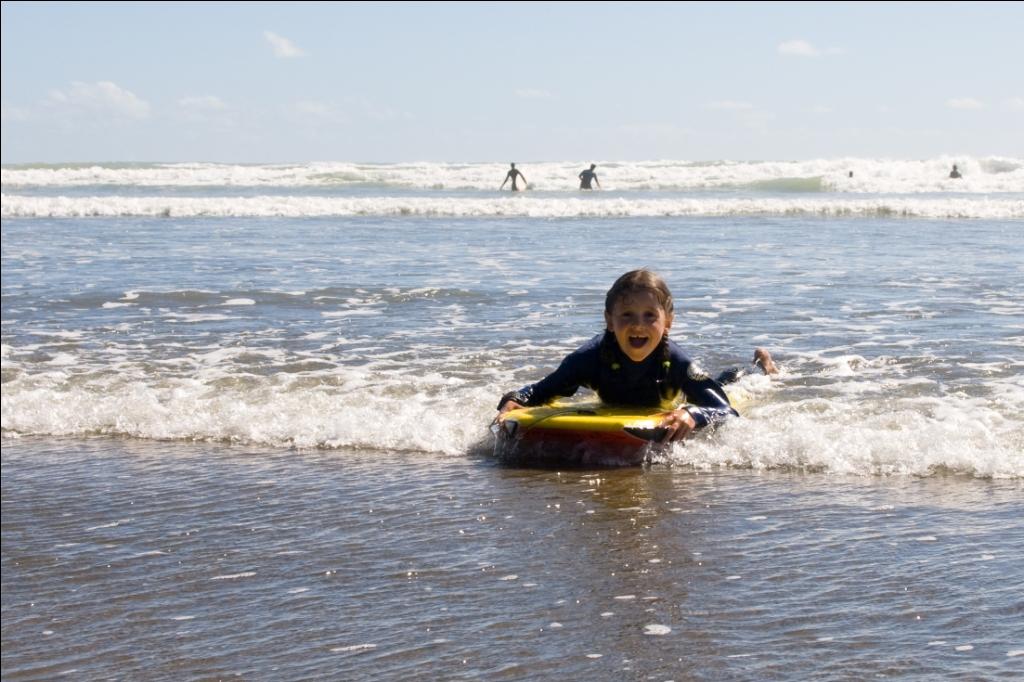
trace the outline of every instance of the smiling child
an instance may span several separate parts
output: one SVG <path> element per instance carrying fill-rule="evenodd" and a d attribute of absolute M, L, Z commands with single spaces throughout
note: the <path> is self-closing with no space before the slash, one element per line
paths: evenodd
<path fill-rule="evenodd" d="M 506 411 L 522 407 L 542 405 L 559 396 L 571 396 L 582 386 L 593 389 L 605 404 L 635 407 L 665 407 L 661 425 L 667 431 L 663 441 L 680 440 L 695 430 L 738 415 L 719 383 L 708 376 L 667 336 L 674 320 L 674 307 L 671 293 L 661 277 L 647 270 L 634 270 L 619 277 L 606 295 L 604 312 L 606 331 L 592 339 L 565 358 L 554 372 L 539 382 L 504 395 L 498 406 L 500 420 Z M 758 348 L 754 361 L 768 374 L 776 370 L 768 352 Z"/>

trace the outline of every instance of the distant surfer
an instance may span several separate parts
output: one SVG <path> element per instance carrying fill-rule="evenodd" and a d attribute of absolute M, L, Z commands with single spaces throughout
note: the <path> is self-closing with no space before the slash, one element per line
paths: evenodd
<path fill-rule="evenodd" d="M 525 176 L 515 167 L 515 163 L 510 163 L 511 167 L 506 176 L 499 190 L 503 189 L 506 183 L 511 179 L 511 191 L 518 191 L 521 189 L 526 189 L 527 183 Z M 522 182 L 522 187 L 520 188 L 517 183 L 520 178 Z"/>
<path fill-rule="evenodd" d="M 595 172 L 596 164 L 591 164 L 590 168 L 582 171 L 578 176 L 580 180 L 580 189 L 584 189 L 588 190 L 592 189 L 591 182 L 596 183 L 598 188 L 602 187 Z"/>
<path fill-rule="evenodd" d="M 948 178 L 954 179 L 958 179 L 962 177 L 961 173 L 959 172 L 956 164 L 954 164 Z"/>

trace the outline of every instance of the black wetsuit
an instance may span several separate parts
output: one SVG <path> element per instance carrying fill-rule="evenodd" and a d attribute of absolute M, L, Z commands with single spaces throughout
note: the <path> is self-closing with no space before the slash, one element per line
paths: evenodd
<path fill-rule="evenodd" d="M 498 410 L 509 399 L 525 406 L 542 405 L 557 397 L 574 395 L 580 386 L 593 389 L 604 403 L 615 405 L 642 407 L 656 407 L 669 405 L 683 395 L 688 403 L 687 408 L 700 428 L 739 414 L 731 406 L 720 384 L 703 373 L 674 342 L 668 340 L 641 362 L 633 362 L 621 350 L 612 334 L 607 332 L 593 338 L 564 359 L 556 371 L 539 382 L 509 393 L 502 397 Z"/>
<path fill-rule="evenodd" d="M 513 169 L 507 172 L 505 181 L 507 182 L 510 178 L 512 182 L 511 187 L 512 192 L 521 190 L 517 184 L 517 179 L 522 178 L 522 174 L 517 169 Z M 524 180 L 523 185 L 524 189 L 526 184 Z"/>
<path fill-rule="evenodd" d="M 579 173 L 579 179 L 581 180 L 580 189 L 592 189 L 591 182 L 596 179 L 596 174 L 593 170 L 587 169 Z"/>

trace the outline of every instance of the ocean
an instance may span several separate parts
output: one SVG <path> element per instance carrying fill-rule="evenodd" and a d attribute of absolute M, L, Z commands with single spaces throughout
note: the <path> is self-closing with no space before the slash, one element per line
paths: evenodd
<path fill-rule="evenodd" d="M 524 193 L 498 192 L 508 163 L 87 164 L 2 166 L 2 670 L 4 679 L 404 679 L 701 680 L 1020 679 L 1024 674 L 1024 171 L 1024 158 L 940 157 L 916 161 L 856 158 L 749 162 L 596 162 L 601 191 L 580 192 L 576 175 L 592 161 L 517 163 L 530 185 Z M 743 416 L 629 469 L 557 470 L 509 467 L 494 461 L 489 426 L 500 394 L 544 377 L 570 351 L 602 330 L 603 295 L 617 276 L 639 266 L 658 271 L 672 288 L 677 312 L 671 336 L 709 371 L 747 366 L 757 345 L 772 350 L 780 375 L 747 374 L 734 387 Z"/>

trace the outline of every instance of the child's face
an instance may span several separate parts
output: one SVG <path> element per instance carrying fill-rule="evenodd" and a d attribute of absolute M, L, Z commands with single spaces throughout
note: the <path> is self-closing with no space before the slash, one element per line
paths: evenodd
<path fill-rule="evenodd" d="M 640 362 L 649 356 L 658 346 L 666 332 L 671 328 L 673 316 L 665 311 L 653 292 L 636 292 L 622 297 L 614 303 L 611 313 L 605 313 L 607 327 L 614 335 L 621 350 L 634 362 Z"/>

